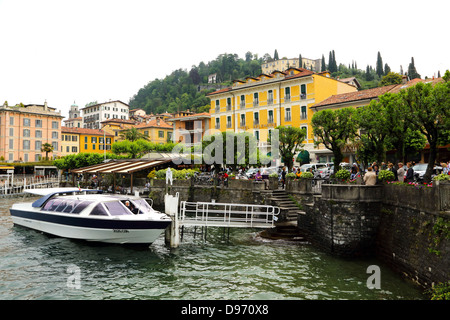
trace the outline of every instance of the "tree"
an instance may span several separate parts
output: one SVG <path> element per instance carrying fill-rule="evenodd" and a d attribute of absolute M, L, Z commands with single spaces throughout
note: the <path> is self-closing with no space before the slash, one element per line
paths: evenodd
<path fill-rule="evenodd" d="M 201 82 L 201 78 L 199 74 L 198 70 L 195 66 L 190 70 L 189 75 L 189 76 L 192 81 L 192 83 L 197 85 L 198 84 Z"/>
<path fill-rule="evenodd" d="M 324 56 L 322 53 L 321 71 L 322 71 L 322 72 L 326 70 L 326 68 L 327 70 Z"/>
<path fill-rule="evenodd" d="M 135 128 L 137 127 L 132 127 L 132 128 L 124 130 L 120 132 L 120 137 L 123 139 L 131 141 L 135 141 L 140 139 L 149 140 L 149 137 L 140 132 Z"/>
<path fill-rule="evenodd" d="M 251 134 L 246 132 L 238 133 L 228 131 L 214 134 L 203 138 L 202 142 L 201 151 L 204 163 L 214 166 L 217 173 L 222 165 L 230 167 L 234 173 L 238 166 L 260 165 L 260 154 L 257 148 L 257 142 L 255 137 Z"/>
<path fill-rule="evenodd" d="M 279 138 L 279 148 L 281 159 L 285 166 L 288 167 L 288 171 L 292 171 L 294 161 L 294 157 L 297 152 L 301 151 L 303 146 L 302 141 L 304 141 L 306 136 L 306 130 L 294 127 L 279 126 L 275 128 L 278 130 Z M 272 135 L 269 139 L 269 143 L 272 143 Z"/>
<path fill-rule="evenodd" d="M 402 82 L 402 76 L 399 74 L 394 72 L 390 72 L 384 76 L 383 77 L 381 80 L 380 85 L 383 86 L 395 84 L 401 84 Z"/>
<path fill-rule="evenodd" d="M 406 119 L 426 137 L 430 147 L 427 170 L 424 176 L 424 181 L 427 182 L 431 181 L 431 176 L 437 155 L 438 142 L 446 144 L 450 142 L 444 134 L 450 130 L 450 82 L 442 82 L 434 86 L 430 83 L 425 84 L 420 83 L 399 92 L 403 102 L 406 106 L 408 112 Z"/>
<path fill-rule="evenodd" d="M 391 72 L 391 69 L 387 63 L 385 63 L 384 70 L 384 75 L 386 75 Z"/>
<path fill-rule="evenodd" d="M 411 61 L 411 62 L 408 67 L 408 75 L 411 80 L 417 78 L 421 78 L 420 74 L 418 74 L 414 63 L 414 59 L 412 56 Z"/>
<path fill-rule="evenodd" d="M 118 141 L 112 144 L 112 152 L 118 155 L 122 154 L 126 154 L 130 156 L 133 159 L 137 158 L 144 151 L 144 147 L 143 144 L 137 142 L 141 140 L 132 141 L 128 140 L 124 140 L 122 141 Z"/>
<path fill-rule="evenodd" d="M 337 72 L 338 70 L 337 63 L 335 58 L 335 54 L 334 50 L 333 50 L 329 52 L 329 61 L 328 68 L 330 72 L 330 73 Z"/>
<path fill-rule="evenodd" d="M 355 121 L 353 121 L 352 116 L 354 112 L 354 108 L 342 108 L 344 109 L 330 110 L 328 109 L 317 112 L 312 118 L 311 122 L 313 129 L 313 133 L 316 137 L 315 144 L 316 146 L 323 144 L 328 149 L 333 152 L 334 158 L 335 172 L 337 172 L 343 159 L 342 148 L 351 140 L 353 140 L 356 135 L 357 126 Z"/>
<path fill-rule="evenodd" d="M 380 52 L 378 52 L 377 56 L 376 71 L 377 75 L 381 78 L 382 77 L 384 73 L 383 68 L 383 64 Z"/>
<path fill-rule="evenodd" d="M 365 75 L 365 80 L 368 81 L 372 81 L 374 78 L 374 76 L 373 76 L 371 71 L 369 65 L 367 65 Z"/>
<path fill-rule="evenodd" d="M 62 170 L 66 170 L 84 167 L 102 163 L 104 160 L 104 155 L 97 153 L 80 153 L 76 154 L 72 154 L 65 156 L 60 159 L 54 159 L 53 163 L 57 168 Z M 110 159 L 117 157 L 108 153 L 106 157 Z"/>
<path fill-rule="evenodd" d="M 386 156 L 387 144 L 386 139 L 390 136 L 393 129 L 396 125 L 396 119 L 391 119 L 390 109 L 388 105 L 395 103 L 395 100 L 391 99 L 391 96 L 387 95 L 379 98 L 381 100 L 373 100 L 366 106 L 356 109 L 354 116 L 354 120 L 357 124 L 360 130 L 358 135 L 360 140 L 358 151 L 359 157 L 365 160 L 365 163 L 375 160 L 379 163 L 385 161 Z"/>
<path fill-rule="evenodd" d="M 279 56 L 276 48 L 274 52 L 274 57 L 272 58 L 276 61 L 277 60 L 279 60 Z"/>
<path fill-rule="evenodd" d="M 46 156 L 46 160 L 48 160 L 48 153 L 54 152 L 53 151 L 54 149 L 52 145 L 48 143 L 44 143 L 41 147 L 41 152 L 45 152 Z"/>
<path fill-rule="evenodd" d="M 299 54 L 299 68 L 302 68 L 303 67 L 302 56 L 303 55 Z"/>

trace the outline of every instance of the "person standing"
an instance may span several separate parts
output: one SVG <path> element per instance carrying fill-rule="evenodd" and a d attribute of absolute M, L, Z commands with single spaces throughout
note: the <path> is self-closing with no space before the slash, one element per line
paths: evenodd
<path fill-rule="evenodd" d="M 407 163 L 407 169 L 408 167 L 406 174 L 406 182 L 413 182 L 414 180 L 414 169 L 412 167 L 412 163 L 410 162 Z"/>
<path fill-rule="evenodd" d="M 401 162 L 398 163 L 399 170 L 398 168 L 397 173 L 398 181 L 403 182 L 404 182 L 405 178 L 405 171 L 403 167 L 403 163 Z"/>
<path fill-rule="evenodd" d="M 367 169 L 368 171 L 364 176 L 364 181 L 365 185 L 376 185 L 377 180 L 377 176 L 375 172 L 373 171 L 372 167 L 370 167 Z"/>
<path fill-rule="evenodd" d="M 283 170 L 281 174 L 282 188 L 283 189 L 285 188 L 286 172 L 286 167 L 283 167 Z"/>

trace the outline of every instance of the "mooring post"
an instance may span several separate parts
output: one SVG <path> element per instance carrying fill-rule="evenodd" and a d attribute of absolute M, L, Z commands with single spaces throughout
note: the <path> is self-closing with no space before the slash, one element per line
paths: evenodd
<path fill-rule="evenodd" d="M 174 196 L 167 194 L 165 196 L 165 213 L 169 215 L 172 219 L 171 225 L 166 229 L 165 238 L 166 244 L 170 244 L 170 247 L 175 248 L 179 246 L 180 240 L 180 236 L 178 216 L 178 198 L 179 200 L 178 194 Z"/>

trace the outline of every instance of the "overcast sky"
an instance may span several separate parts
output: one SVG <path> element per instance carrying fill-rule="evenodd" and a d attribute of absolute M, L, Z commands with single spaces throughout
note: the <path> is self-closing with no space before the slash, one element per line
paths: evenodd
<path fill-rule="evenodd" d="M 76 103 L 80 108 L 93 101 L 121 100 L 126 103 L 147 83 L 157 78 L 163 78 L 178 68 L 189 69 L 194 65 L 212 60 L 222 53 L 235 53 L 243 58 L 247 50 L 262 57 L 266 53 L 273 55 L 276 48 L 280 57 L 294 58 L 301 54 L 304 58 L 318 59 L 324 55 L 327 63 L 329 50 L 335 50 L 337 63 L 351 64 L 354 59 L 361 70 L 368 65 L 375 67 L 378 50 L 392 71 L 399 72 L 401 64 L 405 72 L 413 56 L 419 75 L 431 77 L 450 68 L 450 59 L 448 35 L 450 0 L 425 1 L 405 0 L 352 1 L 303 1 L 299 0 L 257 1 L 240 0 L 210 1 L 88 0 L 0 0 L 0 106 L 6 100 L 11 105 L 21 102 L 25 104 L 42 104 L 46 101 L 67 116 L 71 104 Z"/>

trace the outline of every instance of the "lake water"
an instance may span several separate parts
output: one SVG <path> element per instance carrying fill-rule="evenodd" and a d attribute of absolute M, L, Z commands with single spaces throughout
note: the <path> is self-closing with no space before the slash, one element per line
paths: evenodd
<path fill-rule="evenodd" d="M 326 299 L 377 300 L 428 299 L 417 286 L 403 280 L 375 259 L 340 259 L 321 252 L 307 243 L 264 240 L 257 235 L 261 230 L 247 229 L 231 229 L 229 239 L 220 228 L 208 228 L 206 241 L 190 232 L 185 232 L 180 248 L 172 249 L 165 245 L 163 235 L 150 246 L 127 246 L 89 243 L 50 236 L 36 231 L 13 225 L 9 212 L 11 204 L 23 198 L 0 199 L 0 299 L 16 300 L 21 299 L 54 299 L 95 300 L 104 299 L 197 300 L 221 300 Z M 373 265 L 380 266 L 380 289 L 368 289 L 367 280 L 372 273 L 367 272 L 368 267 Z"/>

